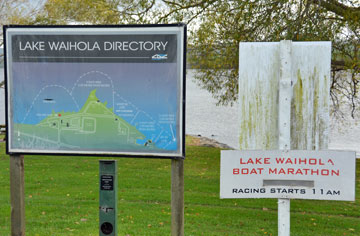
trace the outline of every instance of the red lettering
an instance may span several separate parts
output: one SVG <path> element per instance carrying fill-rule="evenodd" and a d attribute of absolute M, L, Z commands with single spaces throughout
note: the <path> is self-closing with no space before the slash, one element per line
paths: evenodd
<path fill-rule="evenodd" d="M 278 164 L 283 164 L 285 159 L 286 158 L 276 158 L 277 165 Z"/>
<path fill-rule="evenodd" d="M 270 158 L 265 158 L 264 160 L 264 164 L 270 164 Z"/>
<path fill-rule="evenodd" d="M 311 174 L 312 176 L 315 172 L 318 176 L 319 174 L 319 170 L 315 170 L 311 169 Z"/>
<path fill-rule="evenodd" d="M 251 169 L 247 168 L 233 168 L 233 175 L 237 175 L 242 174 L 242 175 L 255 174 L 262 174 L 262 170 L 263 172 L 264 168 L 249 168 Z"/>
<path fill-rule="evenodd" d="M 241 174 L 245 175 L 249 173 L 249 169 L 248 168 L 244 168 L 242 169 L 241 170 Z"/>
<path fill-rule="evenodd" d="M 271 169 L 273 168 L 269 168 L 269 174 L 277 174 L 277 168 Z"/>
<path fill-rule="evenodd" d="M 324 169 L 322 170 L 321 171 L 321 175 L 328 176 L 329 174 L 329 170 L 325 169 Z"/>
<path fill-rule="evenodd" d="M 257 169 L 253 168 L 250 173 L 251 174 L 257 174 L 256 170 Z"/>
<path fill-rule="evenodd" d="M 252 158 L 250 158 L 246 161 L 242 161 L 244 160 L 241 158 L 240 159 L 240 164 L 254 164 L 254 160 L 253 162 Z"/>

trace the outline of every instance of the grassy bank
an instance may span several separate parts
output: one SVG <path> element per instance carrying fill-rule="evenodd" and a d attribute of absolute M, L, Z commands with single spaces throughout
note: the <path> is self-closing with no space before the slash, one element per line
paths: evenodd
<path fill-rule="evenodd" d="M 25 156 L 25 165 L 26 235 L 98 235 L 98 157 Z M 219 167 L 220 149 L 207 147 L 191 146 L 192 140 L 188 140 L 187 155 L 185 162 L 185 235 L 277 235 L 277 204 L 275 199 L 267 199 L 219 200 Z M 171 160 L 150 159 L 118 158 L 119 195 L 118 200 L 118 227 L 119 235 L 170 235 L 171 212 L 170 205 L 170 176 Z M 291 200 L 291 231 L 293 235 L 360 235 L 360 161 L 357 160 L 356 202 L 295 200 Z M 9 158 L 4 153 L 4 143 L 0 143 L 0 217 L 0 235 L 10 235 L 9 162 Z"/>

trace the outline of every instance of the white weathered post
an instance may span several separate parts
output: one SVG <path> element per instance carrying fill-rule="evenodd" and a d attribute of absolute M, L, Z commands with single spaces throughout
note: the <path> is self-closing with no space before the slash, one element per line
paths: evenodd
<path fill-rule="evenodd" d="M 247 42 L 239 44 L 239 99 L 240 133 L 239 138 L 240 150 L 316 150 L 327 149 L 329 124 L 330 78 L 331 50 L 331 42 L 300 42 L 283 41 L 279 42 L 263 42 L 257 43 Z M 290 235 L 290 199 L 278 199 L 279 236 Z"/>
<path fill-rule="evenodd" d="M 279 117 L 278 121 L 279 135 L 279 149 L 285 151 L 290 149 L 291 141 L 291 102 L 292 96 L 291 61 L 291 52 L 292 42 L 289 40 L 285 40 L 280 42 L 280 67 L 279 90 Z M 290 236 L 290 199 L 284 199 L 278 199 L 278 236 Z"/>

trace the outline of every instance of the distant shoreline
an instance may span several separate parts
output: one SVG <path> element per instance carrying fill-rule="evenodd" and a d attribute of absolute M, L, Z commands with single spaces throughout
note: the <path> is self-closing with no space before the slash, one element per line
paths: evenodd
<path fill-rule="evenodd" d="M 196 146 L 211 147 L 225 149 L 235 149 L 228 145 L 217 141 L 216 140 L 201 136 L 202 135 L 196 135 L 188 134 L 185 136 L 190 137 L 191 137 L 191 139 L 187 144 L 191 146 Z"/>

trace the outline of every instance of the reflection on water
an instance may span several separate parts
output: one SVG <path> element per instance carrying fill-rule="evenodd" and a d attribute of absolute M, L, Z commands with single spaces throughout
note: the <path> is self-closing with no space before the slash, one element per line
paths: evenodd
<path fill-rule="evenodd" d="M 233 107 L 228 106 L 216 106 L 216 100 L 212 97 L 210 93 L 198 86 L 194 78 L 194 70 L 187 70 L 186 93 L 186 134 L 199 135 L 214 139 L 219 142 L 224 143 L 236 149 L 239 149 L 239 136 L 238 113 L 239 109 L 236 103 Z"/>
<path fill-rule="evenodd" d="M 187 76 L 186 118 L 186 134 L 199 135 L 214 139 L 222 143 L 224 143 L 236 149 L 239 149 L 239 127 L 238 114 L 239 110 L 237 104 L 232 107 L 216 106 L 216 100 L 212 98 L 210 93 L 205 90 L 200 88 L 193 79 L 194 70 L 188 70 Z M 344 111 L 347 112 L 345 118 L 341 122 L 333 117 L 330 118 L 329 149 L 346 150 L 355 150 L 359 159 L 360 157 L 360 147 L 359 143 L 360 123 L 359 118 L 351 120 L 349 111 Z"/>

